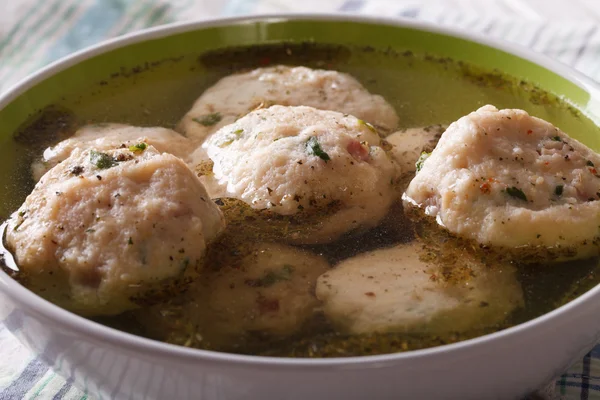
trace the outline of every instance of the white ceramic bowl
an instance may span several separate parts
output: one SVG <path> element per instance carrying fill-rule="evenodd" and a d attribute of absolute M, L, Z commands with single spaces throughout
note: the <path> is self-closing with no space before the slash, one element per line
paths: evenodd
<path fill-rule="evenodd" d="M 363 357 L 323 359 L 288 359 L 235 355 L 190 349 L 153 341 L 111 329 L 67 312 L 40 298 L 0 271 L 0 315 L 11 320 L 10 326 L 22 342 L 38 354 L 61 375 L 88 391 L 92 398 L 129 399 L 313 399 L 425 399 L 440 398 L 463 399 L 514 399 L 531 392 L 553 379 L 588 351 L 600 337 L 600 288 L 595 288 L 572 302 L 543 316 L 504 331 L 454 344 L 404 353 Z M 598 87 L 575 72 L 555 62 L 516 47 L 418 23 L 395 20 L 333 16 L 305 16 L 257 17 L 171 25 L 134 34 L 96 46 L 55 63 L 18 84 L 0 98 L 0 114 L 22 99 L 21 95 L 62 74 L 69 73 L 74 81 L 79 79 L 73 68 L 88 68 L 90 76 L 108 72 L 109 66 L 93 61 L 112 56 L 113 63 L 123 49 L 142 45 L 142 54 L 155 47 L 172 48 L 173 54 L 196 45 L 193 40 L 207 36 L 218 38 L 217 45 L 242 45 L 289 38 L 323 40 L 342 28 L 349 32 L 360 31 L 360 35 L 347 34 L 352 41 L 389 41 L 390 45 L 417 46 L 434 36 L 438 51 L 459 59 L 473 57 L 473 50 L 499 52 L 507 61 L 501 68 L 518 77 L 527 66 L 529 75 L 537 71 L 544 82 L 561 81 L 557 92 L 568 91 L 565 96 L 591 117 L 597 114 Z M 398 36 L 381 37 L 384 32 L 398 32 Z M 140 62 L 122 57 L 122 63 Z M 484 62 L 486 57 L 482 55 L 474 61 Z M 27 105 L 33 108 L 43 103 Z"/>

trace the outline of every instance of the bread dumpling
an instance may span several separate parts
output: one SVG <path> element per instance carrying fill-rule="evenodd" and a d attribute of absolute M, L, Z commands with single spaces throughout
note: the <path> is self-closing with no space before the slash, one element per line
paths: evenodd
<path fill-rule="evenodd" d="M 516 251 L 522 260 L 531 259 L 538 262 L 548 259 L 582 258 L 598 254 L 600 206 L 600 156 L 550 123 L 532 116 L 522 110 L 513 109 L 499 110 L 489 104 L 451 124 L 441 137 L 438 144 L 409 185 L 404 195 L 404 206 L 419 208 L 427 217 L 435 218 L 442 227 L 457 235 L 504 252 Z"/>
<path fill-rule="evenodd" d="M 394 185 L 397 174 L 396 165 L 386 151 L 386 142 L 382 140 L 374 129 L 355 117 L 332 111 L 325 111 L 303 106 L 297 107 L 274 106 L 255 111 L 216 132 L 203 145 L 213 165 L 211 171 L 203 178 L 213 197 L 227 197 L 239 199 L 258 212 L 268 212 L 306 222 L 305 231 L 277 233 L 293 243 L 324 243 L 333 241 L 346 232 L 376 226 L 385 215 L 397 196 Z"/>
<path fill-rule="evenodd" d="M 512 265 L 488 266 L 481 263 L 476 258 L 464 254 L 454 260 L 454 264 L 439 265 L 435 255 L 425 250 L 418 241 L 362 254 L 343 261 L 318 279 L 316 293 L 318 298 L 322 301 L 325 314 L 341 331 L 351 333 L 390 332 L 419 332 L 436 335 L 486 328 L 503 321 L 511 311 L 523 305 L 523 294 L 515 274 L 515 269 Z"/>
<path fill-rule="evenodd" d="M 309 106 L 319 109 L 336 111 L 356 116 L 385 131 L 392 131 L 398 125 L 398 117 L 395 111 L 382 96 L 370 94 L 353 76 L 336 71 L 285 66 L 281 65 L 256 69 L 248 72 L 233 74 L 222 79 L 205 91 L 179 123 L 177 130 L 200 144 L 212 133 L 255 109 L 273 105 L 296 106 Z"/>
<path fill-rule="evenodd" d="M 181 159 L 169 154 L 162 154 L 147 144 L 139 142 L 134 147 L 102 151 L 74 149 L 70 156 L 42 177 L 24 203 L 9 219 L 6 236 L 7 247 L 13 254 L 28 288 L 64 308 L 86 316 L 117 314 L 162 299 L 170 294 L 182 291 L 201 269 L 207 245 L 219 235 L 225 224 L 223 216 L 195 175 Z"/>

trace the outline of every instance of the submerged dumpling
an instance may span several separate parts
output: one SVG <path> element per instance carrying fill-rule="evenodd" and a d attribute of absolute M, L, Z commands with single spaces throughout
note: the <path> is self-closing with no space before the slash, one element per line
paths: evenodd
<path fill-rule="evenodd" d="M 255 111 L 218 131 L 205 142 L 204 146 L 213 164 L 212 173 L 203 179 L 214 181 L 207 186 L 223 195 L 241 200 L 254 209 L 302 219 L 311 224 L 310 232 L 286 237 L 297 243 L 311 243 L 330 242 L 344 233 L 355 229 L 376 226 L 396 197 L 393 184 L 396 174 L 396 166 L 384 149 L 385 143 L 373 129 L 357 118 L 336 112 L 319 110 L 309 107 L 272 107 Z"/>
<path fill-rule="evenodd" d="M 159 305 L 136 313 L 137 320 L 150 331 L 153 337 L 175 343 L 222 350 L 243 343 L 248 334 L 256 333 L 278 336 L 292 334 L 300 329 L 320 306 L 314 293 L 317 277 L 329 269 L 329 265 L 325 259 L 307 251 L 288 246 L 270 243 L 258 243 L 240 250 L 234 245 L 227 250 L 234 249 L 237 256 L 225 256 L 225 260 L 211 260 L 212 270 L 205 270 L 205 277 L 186 294 L 186 299 L 174 304 Z"/>
<path fill-rule="evenodd" d="M 33 177 L 36 182 L 50 169 L 70 156 L 75 149 L 94 149 L 98 151 L 113 149 L 121 146 L 128 147 L 142 141 L 153 146 L 161 153 L 169 153 L 182 158 L 186 158 L 193 149 L 188 139 L 174 131 L 159 127 L 140 127 L 109 123 L 84 126 L 71 137 L 45 150 L 41 159 L 34 162 L 32 166 Z"/>
<path fill-rule="evenodd" d="M 210 324 L 216 330 L 235 332 L 256 331 L 278 334 L 290 334 L 299 328 L 312 314 L 319 303 L 314 294 L 317 277 L 329 269 L 329 265 L 325 259 L 309 252 L 289 246 L 265 243 L 256 245 L 238 264 L 225 266 L 211 276 L 208 283 L 209 299 L 209 307 L 215 318 Z"/>
<path fill-rule="evenodd" d="M 224 228 L 223 216 L 192 171 L 178 158 L 169 154 L 161 154 L 153 148 L 142 143 L 134 151 L 124 148 L 104 152 L 74 149 L 70 156 L 42 177 L 24 203 L 8 222 L 6 244 L 14 256 L 28 287 L 62 307 L 84 315 L 105 315 L 116 314 L 159 299 L 165 294 L 182 290 L 199 270 L 207 246 Z"/>
<path fill-rule="evenodd" d="M 412 128 L 396 132 L 386 137 L 386 141 L 392 145 L 391 153 L 399 167 L 402 175 L 413 174 L 416 170 L 416 164 L 423 152 L 429 153 L 434 149 L 441 136 L 445 129 L 443 125 L 434 125 L 421 128 Z"/>
<path fill-rule="evenodd" d="M 338 111 L 358 117 L 384 130 L 392 130 L 398 125 L 398 117 L 395 111 L 381 96 L 370 94 L 354 77 L 341 72 L 325 70 L 316 70 L 304 67 L 275 66 L 255 69 L 249 72 L 227 76 L 205 91 L 179 123 L 178 130 L 187 136 L 201 142 L 208 136 L 222 127 L 233 122 L 238 118 L 257 108 L 275 104 L 290 106 L 310 106 L 318 109 Z"/>
<path fill-rule="evenodd" d="M 531 116 L 521 110 L 499 110 L 489 104 L 451 124 L 442 136 L 436 148 L 423 163 L 422 168 L 410 184 L 404 196 L 405 204 L 418 207 L 449 231 L 484 245 L 517 250 L 522 257 L 530 251 L 532 255 L 553 258 L 583 257 L 597 254 L 598 224 L 600 213 L 600 174 L 596 169 L 600 164 L 600 156 L 579 142 L 571 138 L 550 123 Z"/>
<path fill-rule="evenodd" d="M 441 334 L 486 328 L 503 321 L 511 311 L 523 304 L 522 290 L 516 278 L 514 266 L 506 265 L 500 267 L 481 264 L 474 257 L 462 256 L 454 260 L 454 265 L 439 266 L 435 256 L 425 251 L 418 242 L 370 252 L 343 261 L 318 279 L 316 293 L 318 298 L 323 302 L 324 314 L 342 330 L 352 333 L 387 332 L 418 332 Z"/>

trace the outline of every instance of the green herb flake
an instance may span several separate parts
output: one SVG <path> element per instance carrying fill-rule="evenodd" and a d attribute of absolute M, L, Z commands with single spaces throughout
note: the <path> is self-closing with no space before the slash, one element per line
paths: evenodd
<path fill-rule="evenodd" d="M 508 194 L 513 197 L 517 198 L 524 201 L 528 201 L 527 200 L 525 193 L 522 190 L 518 188 L 513 186 L 514 187 L 508 187 L 506 190 L 507 194 Z"/>
<path fill-rule="evenodd" d="M 233 134 L 239 137 L 242 133 L 243 135 L 244 130 L 242 129 L 238 129 L 234 131 L 233 130 Z"/>
<path fill-rule="evenodd" d="M 222 120 L 222 116 L 219 112 L 215 112 L 210 114 L 204 115 L 197 118 L 193 118 L 193 122 L 194 121 L 206 127 L 215 125 L 216 124 Z"/>
<path fill-rule="evenodd" d="M 146 143 L 142 142 L 129 146 L 129 150 L 132 152 L 136 153 L 140 153 L 144 151 L 148 146 Z"/>
<path fill-rule="evenodd" d="M 551 138 L 553 139 L 551 140 L 561 142 L 562 140 L 560 136 L 555 136 Z"/>
<path fill-rule="evenodd" d="M 555 193 L 557 196 L 561 196 L 563 194 L 563 190 L 564 186 L 562 185 L 557 185 L 555 188 Z"/>
<path fill-rule="evenodd" d="M 293 273 L 295 269 L 292 265 L 285 264 L 280 271 L 268 271 L 263 277 L 256 279 L 248 279 L 244 282 L 248 285 L 252 287 L 269 287 L 273 285 L 278 282 L 290 280 Z"/>
<path fill-rule="evenodd" d="M 116 160 L 108 154 L 91 150 L 90 155 L 90 162 L 98 168 L 101 169 L 108 169 L 117 165 L 118 164 Z"/>
<path fill-rule="evenodd" d="M 232 139 L 228 139 L 230 140 L 226 140 L 219 144 L 218 146 L 221 148 L 228 146 L 232 144 L 234 140 Z"/>
<path fill-rule="evenodd" d="M 415 165 L 417 173 L 418 172 L 423 168 L 424 161 L 432 154 L 427 152 L 422 152 L 419 158 L 416 162 Z"/>
<path fill-rule="evenodd" d="M 322 149 L 318 140 L 315 136 L 311 136 L 306 143 L 306 147 L 308 154 L 317 156 L 326 162 L 330 160 L 330 158 L 328 154 Z"/>
<path fill-rule="evenodd" d="M 361 119 L 358 119 L 358 123 L 359 125 L 363 125 L 367 127 L 368 129 L 374 133 L 377 133 L 377 131 L 375 127 L 371 124 Z"/>

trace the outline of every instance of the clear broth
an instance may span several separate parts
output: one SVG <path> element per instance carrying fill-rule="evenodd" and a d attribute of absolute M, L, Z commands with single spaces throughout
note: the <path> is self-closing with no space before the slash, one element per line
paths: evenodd
<path fill-rule="evenodd" d="M 396 109 L 400 117 L 400 128 L 406 128 L 449 123 L 485 104 L 492 104 L 500 108 L 519 108 L 550 122 L 597 151 L 600 147 L 600 130 L 592 121 L 565 102 L 527 82 L 514 79 L 497 71 L 484 71 L 475 66 L 429 55 L 370 48 L 353 48 L 305 43 L 237 48 L 143 65 L 133 69 L 118 71 L 105 81 L 98 82 L 94 91 L 67 96 L 53 106 L 37 114 L 14 135 L 14 140 L 0 148 L 0 160 L 11 161 L 10 172 L 1 178 L 0 215 L 4 220 L 22 203 L 33 186 L 29 169 L 30 163 L 47 146 L 73 133 L 77 127 L 90 123 L 115 122 L 144 126 L 161 126 L 172 128 L 201 93 L 220 78 L 235 71 L 275 64 L 302 65 L 346 72 L 354 76 L 372 92 L 384 96 Z M 338 357 L 398 352 L 450 343 L 492 332 L 532 319 L 560 306 L 595 286 L 600 280 L 598 259 L 547 265 L 518 265 L 518 277 L 524 291 L 525 307 L 516 310 L 502 323 L 483 330 L 439 336 L 424 332 L 349 335 L 336 332 L 319 312 L 297 332 L 287 337 L 275 337 L 259 333 L 246 334 L 235 343 L 218 348 L 195 338 L 195 331 L 177 318 L 177 311 L 186 301 L 186 294 L 156 308 L 170 309 L 170 316 L 165 318 L 166 330 L 138 322 L 138 312 L 129 312 L 115 317 L 95 319 L 100 323 L 139 335 L 188 346 L 247 354 L 301 357 Z M 344 238 L 332 244 L 304 247 L 324 256 L 334 265 L 341 260 L 366 251 L 414 240 L 413 226 L 388 217 L 379 227 L 358 236 Z M 403 214 L 398 204 L 391 212 L 391 216 Z"/>

